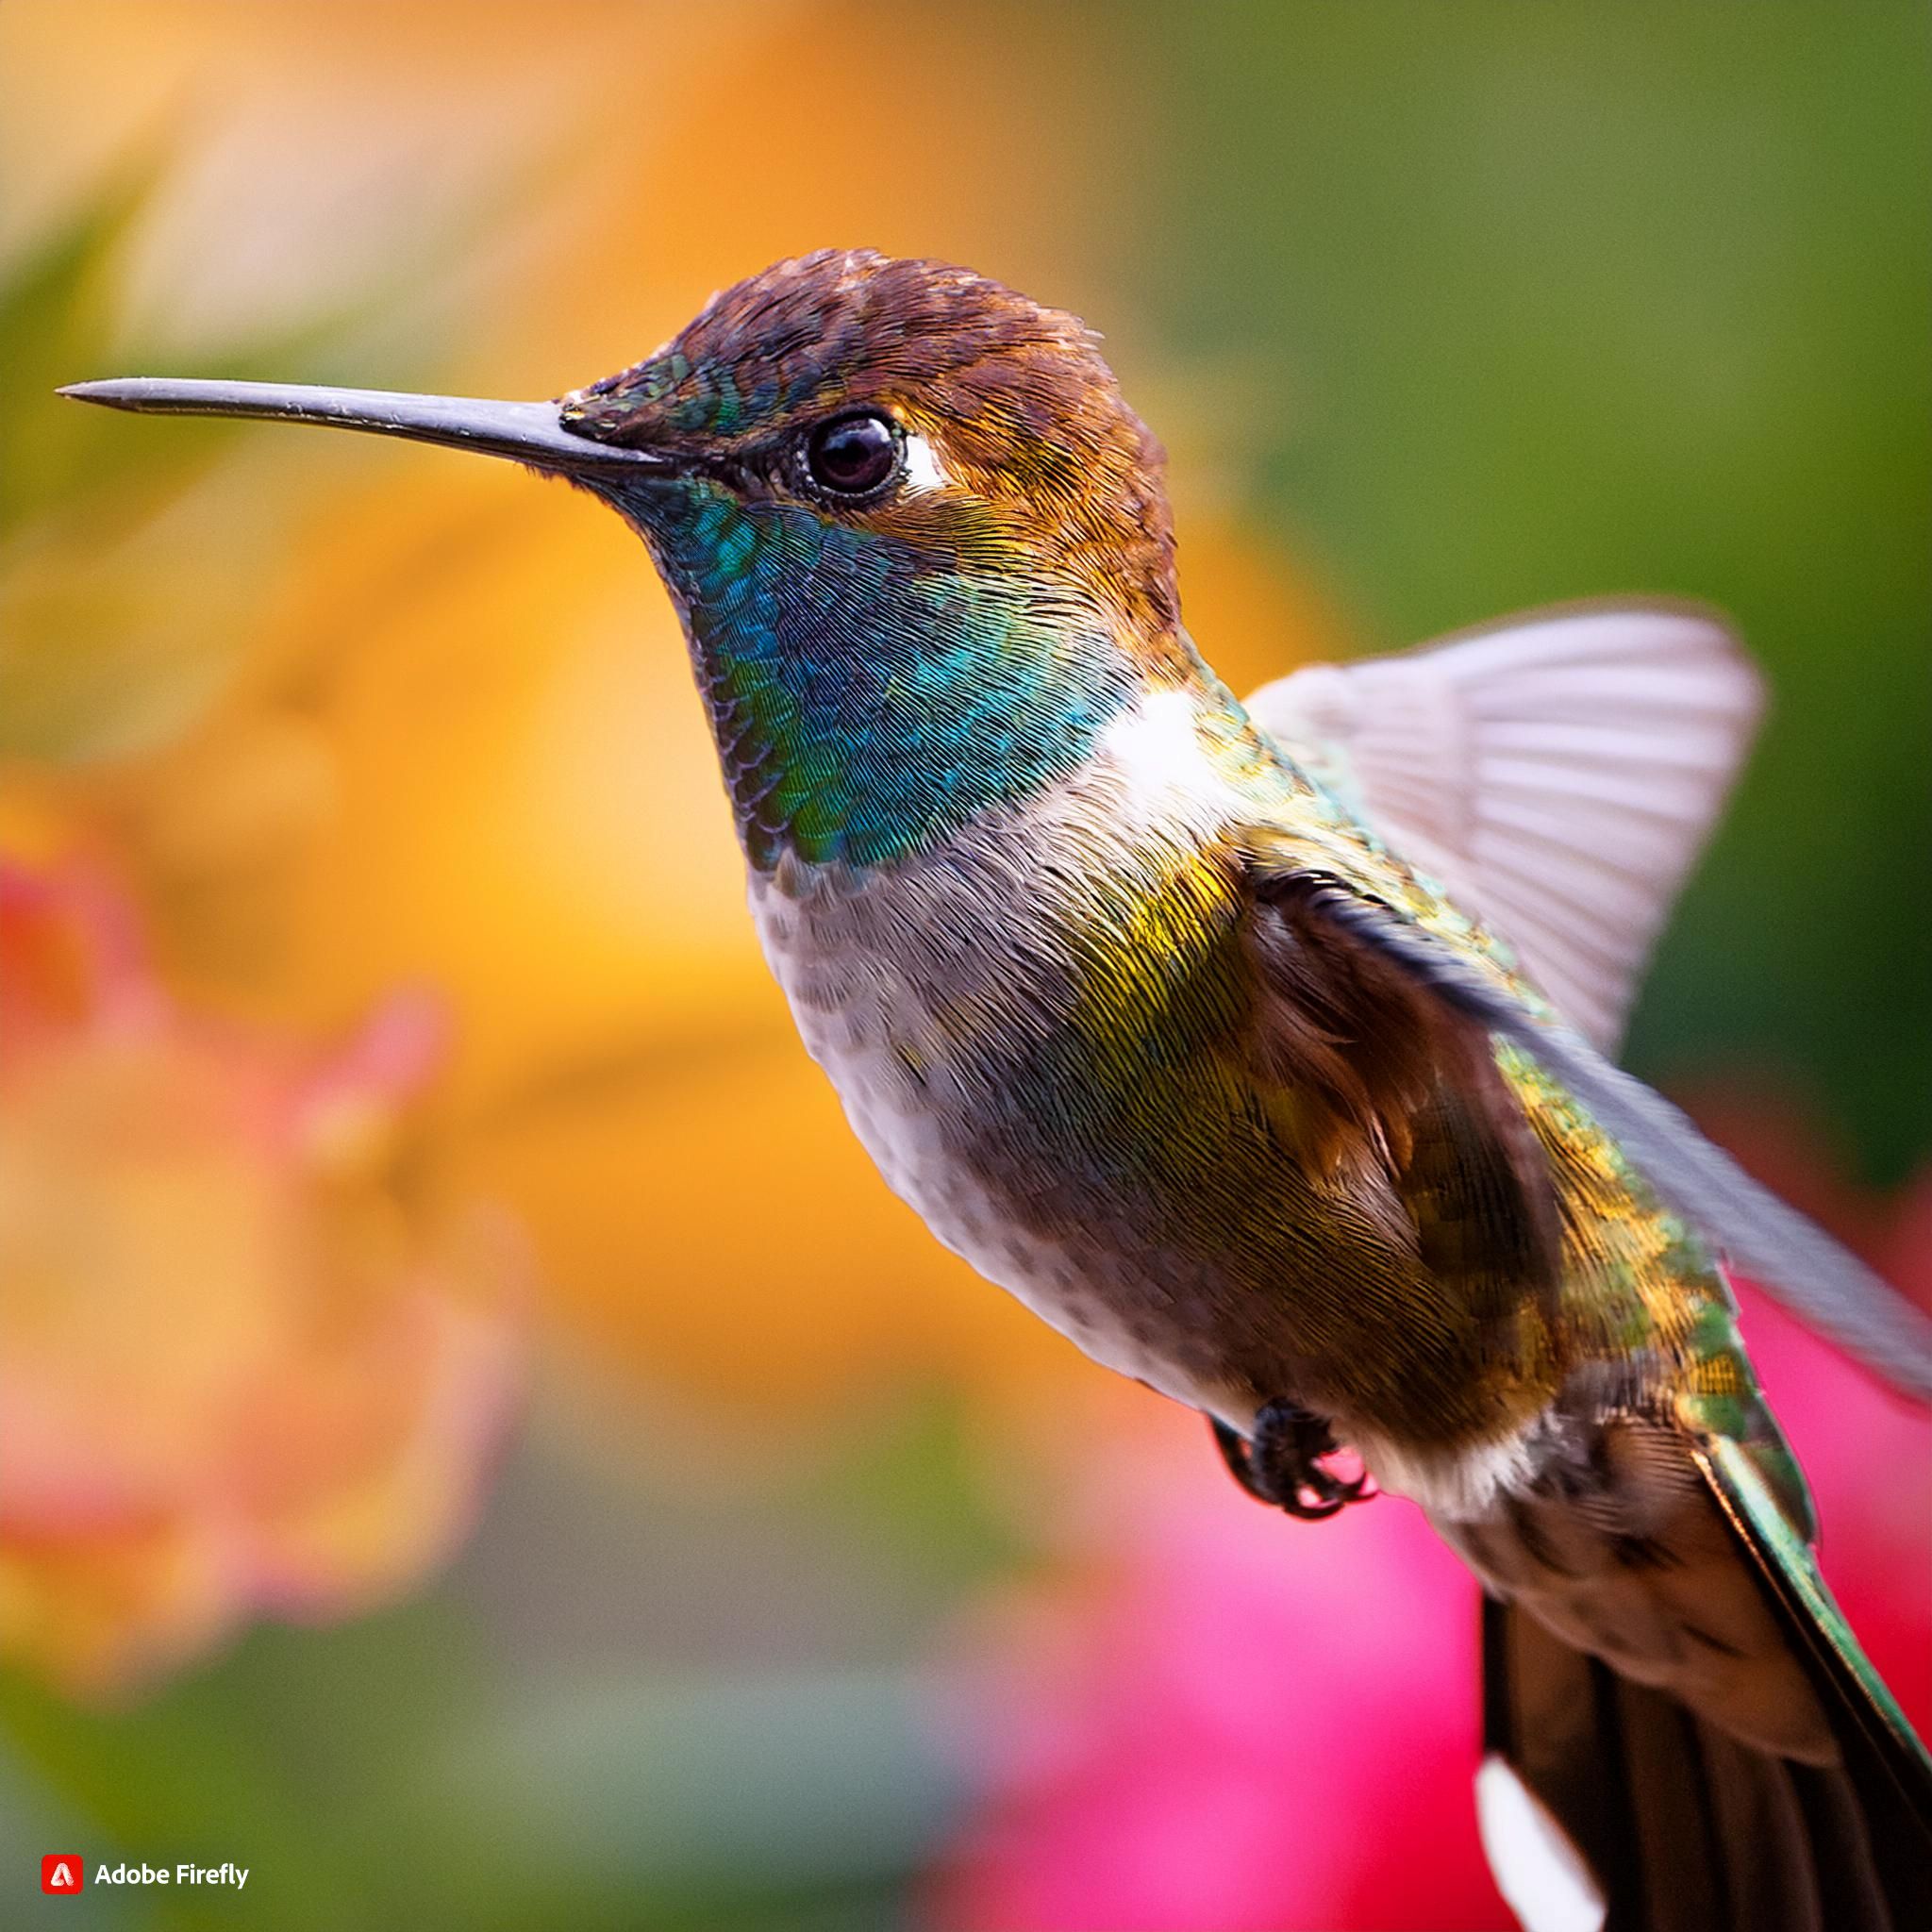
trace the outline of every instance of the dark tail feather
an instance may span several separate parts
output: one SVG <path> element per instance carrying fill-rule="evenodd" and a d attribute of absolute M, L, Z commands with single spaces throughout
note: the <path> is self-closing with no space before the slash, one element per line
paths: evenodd
<path fill-rule="evenodd" d="M 1864 1728 L 1849 1715 L 1839 1728 L 1844 1764 L 1820 1769 L 1755 1750 L 1698 1718 L 1670 1694 L 1636 1685 L 1549 1633 L 1525 1612 L 1486 1599 L 1483 1624 L 1486 1752 L 1507 1763 L 1561 1827 L 1591 1872 L 1605 1903 L 1605 1932 L 1922 1932 L 1932 1925 L 1932 1816 L 1922 1814 Z M 1497 1840 L 1507 1823 L 1486 1807 L 1485 1835 L 1506 1892 L 1510 1891 L 1511 1847 Z"/>

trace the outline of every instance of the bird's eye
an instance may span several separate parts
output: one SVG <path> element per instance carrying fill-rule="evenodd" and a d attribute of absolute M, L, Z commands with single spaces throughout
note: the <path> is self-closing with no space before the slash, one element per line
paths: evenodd
<path fill-rule="evenodd" d="M 841 416 L 818 425 L 809 435 L 805 447 L 805 465 L 811 483 L 829 496 L 847 499 L 870 496 L 884 487 L 897 474 L 901 459 L 901 437 L 895 425 L 882 414 L 865 412 Z"/>

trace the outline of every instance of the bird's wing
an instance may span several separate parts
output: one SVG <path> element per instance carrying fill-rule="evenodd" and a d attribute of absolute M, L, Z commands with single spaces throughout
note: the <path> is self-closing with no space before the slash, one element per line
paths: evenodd
<path fill-rule="evenodd" d="M 1331 1174 L 1344 1160 L 1366 1159 L 1374 1173 L 1356 1178 L 1384 1187 L 1411 1229 L 1416 1257 L 1431 1274 L 1445 1302 L 1475 1321 L 1510 1321 L 1526 1297 L 1553 1309 L 1560 1292 L 1562 1256 L 1560 1211 L 1546 1158 L 1479 1025 L 1437 999 L 1400 961 L 1365 947 L 1335 944 L 1323 895 L 1297 893 L 1284 878 L 1276 891 L 1263 888 L 1244 933 L 1257 981 L 1268 992 L 1254 1013 L 1256 1070 L 1296 1098 L 1292 1115 L 1302 1160 L 1313 1173 Z"/>
<path fill-rule="evenodd" d="M 1262 934 L 1256 955 L 1269 972 L 1270 941 L 1301 976 L 1377 982 L 1392 971 L 1428 1001 L 1537 1061 L 1591 1115 L 1652 1190 L 1719 1253 L 1772 1291 L 1803 1320 L 1901 1392 L 1932 1404 L 1932 1322 L 1830 1237 L 1751 1177 L 1659 1094 L 1607 1061 L 1592 1044 L 1520 986 L 1476 934 L 1451 938 L 1423 898 L 1396 904 L 1397 876 L 1382 881 L 1369 866 L 1347 873 L 1348 856 L 1339 844 L 1313 845 L 1264 829 L 1249 835 L 1246 886 L 1252 921 Z M 1285 1004 L 1299 996 L 1291 974 L 1275 972 Z"/>
<path fill-rule="evenodd" d="M 1614 1049 L 1649 950 L 1718 813 L 1749 744 L 1762 704 L 1759 680 L 1724 619 L 1700 608 L 1604 602 L 1528 613 L 1394 656 L 1344 665 L 1310 665 L 1257 691 L 1245 707 L 1256 723 L 1416 868 L 1434 876 L 1457 903 L 1506 938 L 1559 1013 L 1601 1048 Z"/>
<path fill-rule="evenodd" d="M 1697 1451 L 1700 1469 L 1735 1534 L 1749 1555 L 1768 1597 L 1800 1654 L 1833 1719 L 1851 1773 L 1868 1809 L 1888 1816 L 1917 1848 L 1919 1922 L 1932 1925 L 1932 1759 L 1868 1659 L 1820 1576 L 1808 1547 L 1774 1494 L 1757 1464 L 1736 1441 L 1716 1436 Z"/>

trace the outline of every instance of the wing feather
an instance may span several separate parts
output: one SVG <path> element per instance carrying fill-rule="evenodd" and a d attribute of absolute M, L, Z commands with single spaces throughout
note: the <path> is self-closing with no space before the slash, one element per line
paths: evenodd
<path fill-rule="evenodd" d="M 1825 1338 L 1910 1399 L 1932 1404 L 1932 1321 L 1838 1242 L 1752 1177 L 1662 1096 L 1609 1062 L 1574 1027 L 1541 1010 L 1510 982 L 1495 960 L 1458 946 L 1346 880 L 1286 869 L 1270 878 L 1264 870 L 1251 887 L 1259 905 L 1286 897 L 1305 925 L 1324 925 L 1335 944 L 1362 948 L 1400 963 L 1421 987 L 1538 1061 L 1589 1112 L 1656 1193 L 1722 1253 Z"/>
<path fill-rule="evenodd" d="M 1391 846 L 1507 941 L 1555 1007 L 1599 1046 L 1616 1045 L 1643 962 L 1742 762 L 1762 703 L 1758 680 L 1722 617 L 1692 607 L 1622 602 L 1539 611 L 1394 657 L 1342 666 L 1310 666 L 1255 693 L 1248 711 L 1296 762 L 1326 780 Z"/>

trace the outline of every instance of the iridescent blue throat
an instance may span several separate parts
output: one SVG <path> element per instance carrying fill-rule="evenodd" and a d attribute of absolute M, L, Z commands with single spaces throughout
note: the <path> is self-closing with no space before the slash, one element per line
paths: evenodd
<path fill-rule="evenodd" d="M 962 575 L 948 560 L 784 501 L 743 501 L 718 483 L 696 478 L 608 493 L 646 540 L 684 618 L 748 858 L 769 872 L 789 849 L 810 861 L 873 866 L 936 844 L 989 806 L 1024 799 L 1079 767 L 1105 724 L 1131 700 L 1137 675 L 1100 613 L 1076 598 L 1017 575 Z"/>

